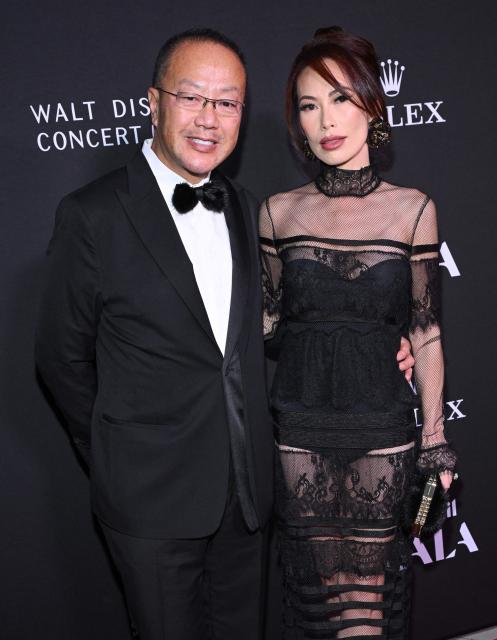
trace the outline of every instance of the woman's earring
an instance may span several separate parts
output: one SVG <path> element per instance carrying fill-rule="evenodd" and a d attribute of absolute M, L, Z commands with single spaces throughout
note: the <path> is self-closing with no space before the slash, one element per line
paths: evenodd
<path fill-rule="evenodd" d="M 378 117 L 371 120 L 369 124 L 368 131 L 367 142 L 370 147 L 374 149 L 377 149 L 388 144 L 391 138 L 391 125 L 386 121 Z"/>
<path fill-rule="evenodd" d="M 315 155 L 311 149 L 307 138 L 304 138 L 303 146 L 304 148 L 304 156 L 305 156 L 307 160 L 311 161 L 316 159 Z"/>

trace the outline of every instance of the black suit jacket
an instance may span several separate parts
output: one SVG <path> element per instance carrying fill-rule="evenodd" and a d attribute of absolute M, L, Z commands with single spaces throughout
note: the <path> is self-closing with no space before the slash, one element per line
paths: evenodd
<path fill-rule="evenodd" d="M 48 249 L 48 275 L 40 309 L 36 343 L 36 361 L 41 374 L 66 419 L 71 436 L 90 466 L 93 509 L 98 517 L 120 531 L 140 537 L 201 537 L 216 530 L 225 506 L 229 477 L 230 451 L 238 491 L 242 499 L 245 518 L 251 528 L 263 525 L 269 517 L 272 499 L 273 436 L 265 383 L 255 199 L 243 189 L 217 172 L 229 190 L 230 204 L 226 211 L 233 262 L 233 283 L 227 342 L 224 359 L 214 339 L 191 264 L 156 181 L 141 151 L 125 166 L 65 197 L 58 208 L 54 233 Z"/>

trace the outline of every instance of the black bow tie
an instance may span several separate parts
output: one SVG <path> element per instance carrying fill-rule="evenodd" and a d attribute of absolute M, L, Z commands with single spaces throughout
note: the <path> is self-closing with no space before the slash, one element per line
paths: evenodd
<path fill-rule="evenodd" d="M 206 209 L 213 211 L 220 212 L 225 209 L 228 195 L 227 190 L 223 183 L 217 180 L 212 180 L 199 187 L 192 187 L 186 183 L 181 183 L 176 185 L 173 193 L 172 202 L 176 210 L 182 214 L 191 211 L 196 205 L 200 201 Z"/>

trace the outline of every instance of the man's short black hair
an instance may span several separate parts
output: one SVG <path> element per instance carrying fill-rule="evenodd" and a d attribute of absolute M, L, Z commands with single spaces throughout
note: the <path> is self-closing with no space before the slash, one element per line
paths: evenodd
<path fill-rule="evenodd" d="M 152 82 L 152 86 L 156 87 L 167 70 L 174 52 L 178 46 L 185 42 L 212 42 L 223 46 L 231 50 L 239 59 L 246 73 L 247 73 L 244 55 L 238 45 L 232 40 L 223 34 L 215 30 L 207 28 L 194 28 L 175 35 L 168 39 L 163 45 L 159 51 L 155 63 Z"/>

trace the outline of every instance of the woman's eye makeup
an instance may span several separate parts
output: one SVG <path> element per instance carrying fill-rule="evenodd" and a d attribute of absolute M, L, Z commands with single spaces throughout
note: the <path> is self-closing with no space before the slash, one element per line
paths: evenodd
<path fill-rule="evenodd" d="M 342 103 L 350 100 L 350 96 L 345 93 L 335 93 L 329 98 L 335 103 Z M 318 105 L 314 102 L 306 102 L 304 101 L 299 104 L 299 111 L 311 111 L 317 109 Z"/>
<path fill-rule="evenodd" d="M 309 102 L 307 103 L 301 103 L 299 106 L 299 110 L 302 111 L 310 111 L 317 107 L 316 106 L 314 103 Z"/>

